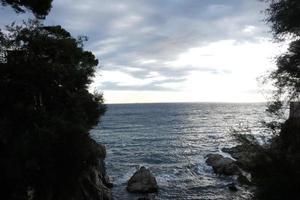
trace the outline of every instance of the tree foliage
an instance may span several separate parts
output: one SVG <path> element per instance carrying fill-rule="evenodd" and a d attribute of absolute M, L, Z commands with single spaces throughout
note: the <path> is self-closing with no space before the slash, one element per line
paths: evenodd
<path fill-rule="evenodd" d="M 267 16 L 267 20 L 270 24 L 274 34 L 275 38 L 280 38 L 284 39 L 287 35 L 294 37 L 299 36 L 300 34 L 300 2 L 297 0 L 267 0 L 265 1 L 269 2 L 269 6 L 267 10 L 266 9 Z"/>
<path fill-rule="evenodd" d="M 299 118 L 290 118 L 286 120 L 279 120 L 278 117 L 275 121 L 267 124 L 270 128 L 279 130 L 277 135 L 272 138 L 270 145 L 265 151 L 266 155 L 270 159 L 253 159 L 252 163 L 262 163 L 251 171 L 253 180 L 256 186 L 255 199 L 271 200 L 276 199 L 296 199 L 299 197 L 300 173 L 300 140 L 299 129 L 300 127 Z M 267 21 L 271 26 L 274 37 L 277 41 L 283 41 L 290 42 L 287 51 L 276 58 L 276 69 L 271 72 L 267 78 L 273 85 L 275 89 L 273 93 L 273 101 L 268 107 L 267 111 L 277 117 L 282 116 L 288 105 L 292 101 L 298 101 L 300 93 L 300 4 L 300 0 L 264 0 L 269 3 L 266 11 L 267 17 Z"/>
<path fill-rule="evenodd" d="M 52 0 L 0 0 L 0 1 L 4 6 L 9 5 L 17 12 L 25 12 L 25 8 L 28 9 L 29 9 L 39 18 L 45 18 L 45 17 L 49 12 L 51 8 L 51 6 Z"/>
<path fill-rule="evenodd" d="M 59 26 L 47 26 L 32 20 L 21 26 L 12 25 L 7 27 L 7 31 L 0 34 L 0 43 L 7 51 L 7 62 L 0 64 L 0 151 L 0 187 L 5 191 L 3 199 L 22 199 L 29 186 L 36 189 L 37 199 L 44 199 L 43 195 L 50 189 L 54 195 L 53 199 L 70 199 L 72 191 L 76 191 L 78 178 L 83 170 L 96 163 L 97 159 L 93 152 L 89 135 L 89 130 L 98 123 L 99 118 L 105 111 L 101 94 L 92 94 L 88 92 L 88 87 L 92 80 L 98 61 L 92 53 L 83 49 L 82 39 L 75 39 L 65 30 Z"/>
<path fill-rule="evenodd" d="M 300 1 L 296 0 L 265 0 L 269 3 L 269 7 L 266 11 L 267 17 L 267 21 L 271 26 L 273 34 L 275 39 L 291 41 L 287 52 L 277 57 L 276 61 L 277 67 L 274 71 L 271 72 L 267 78 L 267 81 L 271 81 L 275 88 L 273 95 L 274 103 L 270 104 L 269 111 L 272 111 L 269 113 L 277 113 L 283 106 L 291 101 L 299 99 L 300 91 L 300 38 L 299 40 L 300 32 Z"/>
<path fill-rule="evenodd" d="M 291 41 L 288 51 L 282 55 L 277 58 L 277 69 L 270 74 L 270 80 L 274 80 L 274 84 L 277 89 L 276 93 L 277 99 L 281 96 L 286 96 L 289 100 L 293 100 L 298 98 L 300 93 L 300 40 L 296 40 L 292 42 Z"/>

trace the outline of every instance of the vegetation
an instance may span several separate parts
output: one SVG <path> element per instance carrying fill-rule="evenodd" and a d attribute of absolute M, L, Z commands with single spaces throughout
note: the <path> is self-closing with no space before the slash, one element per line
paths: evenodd
<path fill-rule="evenodd" d="M 267 111 L 270 113 L 277 115 L 282 115 L 282 109 L 292 101 L 298 101 L 300 96 L 300 23 L 300 1 L 296 0 L 268 0 L 269 3 L 269 7 L 266 12 L 267 14 L 267 21 L 271 26 L 275 39 L 291 41 L 287 52 L 279 56 L 276 61 L 277 68 L 268 75 L 268 80 L 272 82 L 276 89 L 273 93 L 274 102 L 270 104 Z M 281 130 L 279 137 L 282 143 L 291 142 L 293 141 L 286 141 L 286 132 L 287 126 L 292 126 L 292 118 L 281 125 Z M 289 130 L 289 136 L 295 131 L 294 139 L 298 138 L 297 130 Z M 293 145 L 300 145 L 300 141 L 299 143 Z"/>
<path fill-rule="evenodd" d="M 270 105 L 269 110 L 272 113 L 277 113 L 284 105 L 284 103 L 288 103 L 294 100 L 298 100 L 300 96 L 300 61 L 300 37 L 300 2 L 296 0 L 267 0 L 269 3 L 269 7 L 266 11 L 267 17 L 267 21 L 271 26 L 275 39 L 281 40 L 291 41 L 289 47 L 288 51 L 277 58 L 276 62 L 277 66 L 276 70 L 272 71 L 268 76 L 268 80 L 272 82 L 276 89 L 273 94 L 274 99 L 274 103 Z"/>
<path fill-rule="evenodd" d="M 95 71 L 98 61 L 92 53 L 83 49 L 83 41 L 87 38 L 83 37 L 76 39 L 60 26 L 46 26 L 36 20 L 29 20 L 22 25 L 11 24 L 5 31 L 0 31 L 0 48 L 6 50 L 6 62 L 0 64 L 0 156 L 0 177 L 1 199 L 28 199 L 28 191 L 34 189 L 34 199 L 73 199 L 80 187 L 79 178 L 86 169 L 98 163 L 94 145 L 89 135 L 89 130 L 98 123 L 99 118 L 105 111 L 102 95 L 89 93 L 88 88 Z M 22 5 L 30 9 L 39 17 L 44 16 L 50 11 L 51 1 L 16 1 L 2 0 L 2 4 L 11 4 L 18 11 L 24 11 Z"/>
<path fill-rule="evenodd" d="M 5 6 L 9 5 L 17 12 L 25 12 L 25 8 L 26 8 L 32 11 L 36 16 L 37 17 L 43 19 L 49 12 L 51 8 L 51 6 L 52 0 L 0 0 L 1 4 Z"/>
<path fill-rule="evenodd" d="M 265 0 L 269 3 L 269 7 L 266 11 L 267 17 L 267 21 L 271 26 L 274 36 L 277 39 L 286 39 L 288 35 L 289 36 L 294 38 L 300 35 L 300 20 L 299 22 L 300 16 L 300 12 L 299 1 L 297 0 Z"/>
<path fill-rule="evenodd" d="M 277 57 L 276 63 L 278 67 L 268 75 L 267 80 L 272 83 L 275 88 L 273 95 L 273 100 L 268 107 L 267 111 L 278 119 L 266 125 L 270 128 L 280 130 L 273 138 L 269 146 L 260 146 L 251 139 L 245 136 L 238 137 L 240 142 L 244 145 L 244 148 L 238 147 L 247 151 L 256 152 L 251 159 L 251 168 L 247 168 L 253 176 L 253 180 L 257 187 L 255 197 L 258 199 L 298 199 L 300 194 L 299 188 L 300 182 L 300 119 L 291 118 L 282 122 L 278 120 L 283 116 L 284 110 L 291 102 L 299 100 L 300 90 L 300 1 L 296 0 L 266 0 L 269 6 L 266 11 L 267 17 L 267 21 L 271 26 L 274 36 L 277 41 L 290 41 L 289 47 L 287 52 Z M 251 150 L 249 150 L 249 145 L 251 145 Z"/>

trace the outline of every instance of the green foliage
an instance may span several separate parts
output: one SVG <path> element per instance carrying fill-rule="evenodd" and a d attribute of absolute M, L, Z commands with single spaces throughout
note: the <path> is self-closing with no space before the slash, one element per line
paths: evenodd
<path fill-rule="evenodd" d="M 288 98 L 290 100 L 294 100 L 299 98 L 300 90 L 300 40 L 296 40 L 296 41 L 291 42 L 290 46 L 287 52 L 284 54 L 278 57 L 277 62 L 277 69 L 270 74 L 269 78 L 274 81 L 274 85 L 277 89 L 276 92 L 276 96 L 281 97 L 279 96 L 284 96 Z"/>
<path fill-rule="evenodd" d="M 272 134 L 277 136 L 280 132 L 281 128 L 283 124 L 286 119 L 286 113 L 287 109 L 286 109 L 284 104 L 283 101 L 277 100 L 276 101 L 270 102 L 268 103 L 266 111 L 269 116 L 271 120 L 267 121 L 266 120 L 262 120 L 261 122 Z M 275 97 L 274 99 L 276 99 Z"/>
<path fill-rule="evenodd" d="M 292 41 L 286 53 L 283 54 L 277 57 L 276 62 L 277 68 L 270 73 L 266 78 L 266 82 L 271 82 L 275 89 L 272 96 L 273 100 L 269 107 L 267 111 L 272 114 L 278 117 L 289 104 L 290 102 L 295 100 L 299 100 L 300 94 L 300 42 L 299 38 L 300 34 L 300 1 L 296 0 L 265 0 L 269 3 L 269 7 L 266 11 L 267 17 L 267 22 L 270 24 L 275 38 L 281 40 L 287 40 Z"/>
<path fill-rule="evenodd" d="M 270 3 L 269 7 L 266 11 L 267 17 L 267 22 L 269 22 L 273 31 L 274 35 L 275 38 L 280 39 L 284 39 L 284 37 L 288 36 L 295 37 L 300 36 L 300 4 L 299 0 L 265 0 Z"/>
<path fill-rule="evenodd" d="M 300 126 L 299 122 L 293 120 L 289 120 L 284 123 L 281 132 L 281 136 L 277 136 L 273 137 L 272 142 L 270 146 L 263 146 L 258 143 L 257 138 L 253 136 L 248 128 L 243 128 L 235 129 L 231 132 L 233 136 L 239 144 L 239 145 L 226 151 L 232 154 L 232 156 L 236 158 L 240 166 L 241 167 L 251 173 L 252 177 L 252 182 L 256 186 L 254 199 L 265 200 L 296 199 L 300 194 L 299 188 L 300 182 L 300 156 L 299 147 L 300 143 L 299 130 Z M 285 139 L 281 140 L 283 136 Z"/>
<path fill-rule="evenodd" d="M 9 5 L 17 12 L 25 12 L 25 8 L 30 9 L 36 16 L 37 17 L 43 19 L 49 12 L 51 8 L 51 6 L 52 0 L 0 0 L 1 4 L 5 6 L 8 5 Z"/>
<path fill-rule="evenodd" d="M 3 199 L 24 199 L 25 192 L 29 186 L 36 188 L 36 199 L 44 199 L 43 195 L 51 192 L 53 199 L 70 199 L 74 191 L 78 191 L 78 178 L 85 168 L 97 164 L 97 156 L 93 154 L 92 143 L 88 133 L 91 128 L 98 123 L 99 118 L 105 111 L 102 95 L 89 93 L 88 87 L 92 80 L 98 61 L 92 53 L 83 50 L 82 40 L 76 40 L 65 30 L 59 26 L 46 26 L 36 21 L 30 21 L 21 26 L 12 25 L 6 28 L 8 32 L 1 32 L 0 37 L 1 46 L 7 48 L 7 63 L 0 64 L 0 148 L 0 187 L 6 192 L 1 194 Z"/>
<path fill-rule="evenodd" d="M 276 133 L 278 129 L 280 133 L 273 138 L 269 148 L 265 152 L 266 157 L 262 159 L 260 158 L 253 159 L 252 162 L 261 164 L 257 165 L 251 172 L 252 173 L 254 182 L 257 187 L 255 195 L 256 199 L 269 200 L 280 199 L 297 199 L 300 194 L 299 188 L 300 182 L 300 153 L 299 149 L 300 141 L 299 132 L 300 128 L 299 119 L 290 119 L 283 121 L 286 108 L 290 102 L 299 100 L 300 92 L 300 42 L 299 38 L 300 34 L 300 1 L 296 0 L 265 0 L 269 3 L 269 7 L 266 12 L 267 16 L 267 22 L 270 23 L 275 39 L 280 41 L 287 40 L 292 40 L 287 52 L 277 57 L 276 62 L 277 68 L 267 76 L 267 80 L 271 82 L 275 88 L 273 95 L 273 100 L 268 107 L 267 112 L 277 119 L 266 124 L 270 128 Z"/>

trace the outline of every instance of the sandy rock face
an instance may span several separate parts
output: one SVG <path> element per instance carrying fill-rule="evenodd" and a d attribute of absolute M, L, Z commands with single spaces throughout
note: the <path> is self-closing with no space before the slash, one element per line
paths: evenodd
<path fill-rule="evenodd" d="M 129 180 L 127 184 L 127 190 L 128 192 L 137 193 L 148 193 L 157 192 L 158 188 L 157 182 L 155 178 L 151 173 L 150 170 L 145 168 L 146 167 L 141 167 L 138 171 L 134 173 L 134 174 Z"/>

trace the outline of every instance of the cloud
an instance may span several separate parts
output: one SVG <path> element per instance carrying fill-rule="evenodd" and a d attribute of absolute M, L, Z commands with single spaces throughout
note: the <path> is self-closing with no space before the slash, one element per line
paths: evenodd
<path fill-rule="evenodd" d="M 139 85 L 123 85 L 119 82 L 114 82 L 110 81 L 104 82 L 96 89 L 107 90 L 116 90 L 141 91 L 146 91 L 144 90 L 151 91 L 177 91 L 180 89 L 178 88 L 173 88 L 164 86 L 164 84 L 172 83 L 181 82 L 185 80 L 184 78 L 179 78 L 181 79 L 172 79 L 156 81 L 151 82 L 147 84 Z"/>
<path fill-rule="evenodd" d="M 51 25 L 61 24 L 75 36 L 84 34 L 88 36 L 89 40 L 86 44 L 86 48 L 92 51 L 99 59 L 103 76 L 97 75 L 92 86 L 107 91 L 111 90 L 152 91 L 174 91 L 182 89 L 186 81 L 191 75 L 201 73 L 213 75 L 225 75 L 234 74 L 234 70 L 242 67 L 240 62 L 228 62 L 228 57 L 232 60 L 237 59 L 229 53 L 237 53 L 240 57 L 241 48 L 234 48 L 237 46 L 253 48 L 249 44 L 262 44 L 262 38 L 270 38 L 269 30 L 263 21 L 264 16 L 261 12 L 266 7 L 263 2 L 256 0 L 153 0 L 128 0 L 124 1 L 112 0 L 54 0 L 52 9 L 45 23 Z M 11 20 L 10 12 L 5 9 L 5 14 Z M 248 67 L 247 56 L 241 56 Z"/>
<path fill-rule="evenodd" d="M 118 71 L 123 72 L 140 79 L 146 79 L 152 72 L 157 72 L 159 76 L 171 78 L 184 78 L 194 71 L 208 70 L 214 73 L 224 73 L 217 68 L 210 68 L 180 65 L 180 66 L 169 65 L 166 63 L 176 60 L 178 56 L 192 48 L 204 46 L 212 42 L 233 39 L 240 42 L 247 41 L 253 41 L 265 36 L 267 32 L 265 26 L 261 21 L 264 17 L 258 13 L 263 9 L 263 3 L 253 0 L 220 0 L 216 1 L 204 0 L 191 0 L 187 1 L 183 0 L 154 0 L 150 1 L 142 0 L 129 0 L 122 2 L 114 0 L 110 1 L 88 0 L 84 1 L 56 0 L 54 2 L 52 11 L 47 18 L 47 24 L 62 24 L 74 34 L 85 34 L 89 36 L 90 40 L 87 44 L 87 48 L 93 51 L 99 59 L 103 70 L 110 71 Z M 116 89 L 116 85 L 111 85 L 111 89 Z M 147 90 L 152 87 L 145 86 L 144 89 Z M 150 60 L 154 60 L 155 62 L 146 63 Z M 109 85 L 104 89 L 109 89 Z M 154 84 L 152 88 L 157 88 Z"/>

